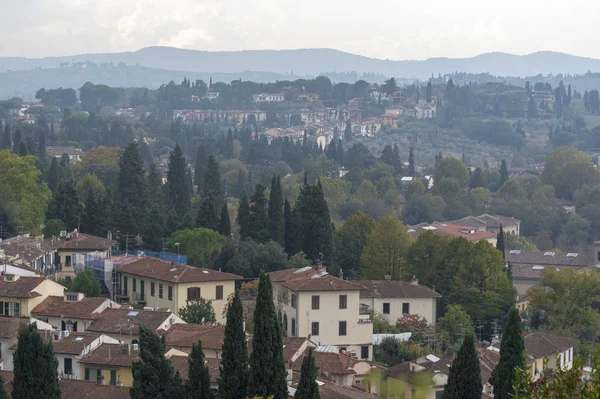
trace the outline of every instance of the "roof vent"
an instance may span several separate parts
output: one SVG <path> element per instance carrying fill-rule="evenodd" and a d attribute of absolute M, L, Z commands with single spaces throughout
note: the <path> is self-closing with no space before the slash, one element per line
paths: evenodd
<path fill-rule="evenodd" d="M 140 311 L 131 311 L 127 313 L 127 317 L 134 318 L 138 316 L 139 312 Z"/>
<path fill-rule="evenodd" d="M 577 257 L 578 255 L 578 253 L 569 253 L 565 256 L 570 257 Z"/>
<path fill-rule="evenodd" d="M 519 254 L 522 252 L 519 250 L 510 250 L 509 253 L 512 254 Z"/>
<path fill-rule="evenodd" d="M 544 256 L 553 256 L 557 253 L 550 251 L 548 251 L 544 253 Z"/>

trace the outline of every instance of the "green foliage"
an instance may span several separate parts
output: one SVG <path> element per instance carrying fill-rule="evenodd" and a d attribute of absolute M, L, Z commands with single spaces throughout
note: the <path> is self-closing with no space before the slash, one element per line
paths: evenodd
<path fill-rule="evenodd" d="M 211 386 L 209 370 L 205 362 L 205 357 L 202 348 L 202 344 L 200 340 L 198 343 L 192 345 L 191 353 L 188 358 L 188 379 L 185 385 L 186 399 L 212 399 L 214 396 L 211 390 Z"/>
<path fill-rule="evenodd" d="M 226 201 L 222 206 L 218 230 L 219 234 L 223 235 L 225 237 L 230 237 L 231 235 L 231 226 L 229 213 Z"/>
<path fill-rule="evenodd" d="M 587 245 L 591 227 L 591 223 L 578 214 L 572 214 L 565 225 L 561 228 L 560 239 L 561 242 L 566 248 L 571 249 L 583 248 Z"/>
<path fill-rule="evenodd" d="M 286 367 L 283 356 L 282 334 L 274 306 L 272 286 L 269 276 L 261 272 L 258 295 L 254 315 L 253 351 L 250 356 L 250 371 L 249 390 L 251 394 L 264 396 L 273 395 L 275 399 L 287 399 Z"/>
<path fill-rule="evenodd" d="M 555 188 L 557 197 L 562 198 L 571 199 L 575 191 L 582 188 L 586 184 L 593 186 L 600 182 L 600 174 L 594 167 L 591 161 L 591 157 L 585 153 L 570 147 L 559 147 L 549 154 L 547 158 L 544 170 L 540 177 L 543 183 L 551 185 Z"/>
<path fill-rule="evenodd" d="M 121 231 L 122 234 L 134 234 L 142 230 L 142 224 L 145 219 L 147 202 L 147 191 L 145 173 L 142 160 L 139 153 L 139 146 L 135 143 L 131 143 L 122 151 L 119 161 L 118 184 L 118 191 L 119 205 L 123 210 L 127 205 L 131 207 L 131 226 L 126 230 Z"/>
<path fill-rule="evenodd" d="M 57 219 L 61 220 L 65 223 L 67 230 L 71 231 L 79 227 L 80 220 L 83 210 L 73 181 L 71 180 L 59 184 L 56 195 L 54 197 L 50 202 L 48 206 L 47 215 L 47 219 Z"/>
<path fill-rule="evenodd" d="M 473 335 L 469 334 L 465 339 L 461 347 L 451 365 L 447 383 L 444 388 L 444 398 L 449 399 L 481 399 L 483 386 L 482 386 L 480 365 L 475 346 Z"/>
<path fill-rule="evenodd" d="M 186 323 L 197 324 L 212 323 L 216 321 L 215 314 L 211 301 L 208 301 L 203 298 L 192 301 L 186 300 L 186 304 L 179 309 L 179 315 Z"/>
<path fill-rule="evenodd" d="M 203 228 L 196 228 L 176 231 L 167 239 L 165 244 L 168 249 L 173 252 L 179 251 L 188 257 L 188 261 L 192 266 L 211 265 L 211 260 L 217 257 L 228 242 L 226 238 L 215 231 Z"/>
<path fill-rule="evenodd" d="M 236 399 L 245 397 L 248 390 L 248 355 L 244 322 L 243 308 L 239 292 L 236 292 L 227 309 L 227 323 L 225 328 L 219 377 L 219 382 L 218 399 Z"/>
<path fill-rule="evenodd" d="M 86 297 L 101 297 L 102 295 L 100 283 L 94 276 L 91 268 L 86 267 L 85 269 L 78 272 L 76 276 L 73 280 L 70 289 L 73 292 L 79 292 L 85 294 Z"/>
<path fill-rule="evenodd" d="M 501 186 L 496 195 L 497 198 L 501 198 L 505 200 L 517 200 L 525 198 L 526 194 L 525 190 L 522 186 L 518 181 L 513 179 L 509 179 Z"/>
<path fill-rule="evenodd" d="M 296 204 L 298 212 L 298 219 L 302 227 L 302 251 L 306 254 L 309 259 L 316 260 L 323 258 L 324 262 L 329 266 L 333 266 L 333 234 L 330 216 L 328 206 L 325 200 L 320 181 L 313 185 L 304 184 Z"/>
<path fill-rule="evenodd" d="M 9 395 L 5 388 L 5 383 L 3 378 L 0 374 L 0 399 L 10 399 Z"/>
<path fill-rule="evenodd" d="M 308 354 L 304 357 L 301 368 L 300 378 L 294 398 L 297 399 L 320 399 L 319 386 L 316 381 L 319 375 L 312 349 L 309 349 Z"/>
<path fill-rule="evenodd" d="M 39 235 L 42 229 L 41 225 L 45 219 L 46 208 L 51 197 L 51 193 L 46 184 L 40 181 L 41 173 L 35 166 L 35 157 L 31 156 L 25 157 L 20 157 L 8 151 L 0 151 L 0 214 L 4 213 L 12 224 L 19 226 L 24 231 L 29 232 L 33 235 Z"/>
<path fill-rule="evenodd" d="M 281 182 L 281 178 L 273 176 L 271 184 L 270 196 L 268 208 L 268 217 L 271 239 L 283 245 L 284 243 L 284 203 Z"/>
<path fill-rule="evenodd" d="M 438 332 L 447 334 L 449 341 L 451 351 L 454 352 L 462 343 L 465 336 L 472 335 L 475 333 L 471 319 L 468 314 L 464 311 L 460 305 L 449 305 L 444 316 L 439 318 L 436 327 Z"/>
<path fill-rule="evenodd" d="M 102 198 L 106 192 L 106 188 L 102 182 L 95 173 L 88 173 L 83 176 L 83 178 L 76 183 L 76 188 L 78 196 L 81 200 L 89 198 L 88 197 L 91 191 L 95 198 Z"/>
<path fill-rule="evenodd" d="M 370 279 L 383 280 L 387 274 L 393 279 L 400 279 L 406 277 L 406 273 L 403 267 L 403 259 L 406 255 L 409 247 L 411 243 L 411 239 L 406 228 L 398 219 L 388 216 L 386 216 L 378 223 L 369 235 L 360 260 L 361 266 L 361 277 L 364 279 Z"/>
<path fill-rule="evenodd" d="M 173 366 L 169 360 L 165 358 L 165 346 L 164 337 L 160 338 L 153 330 L 143 325 L 140 325 L 140 350 L 139 361 L 134 361 L 132 367 L 133 381 L 133 385 L 130 389 L 130 397 L 133 399 L 140 399 L 153 398 L 162 399 L 184 397 L 185 391 L 179 372 L 175 372 Z"/>
<path fill-rule="evenodd" d="M 250 207 L 249 203 L 248 198 L 245 192 L 242 192 L 238 209 L 237 219 L 237 223 L 239 227 L 240 239 L 244 240 L 249 237 L 250 229 Z"/>
<path fill-rule="evenodd" d="M 61 231 L 66 231 L 66 227 L 63 221 L 59 219 L 50 219 L 45 221 L 43 232 L 45 238 L 50 238 L 53 236 L 58 237 Z"/>
<path fill-rule="evenodd" d="M 375 221 L 369 216 L 363 212 L 359 211 L 346 220 L 344 224 L 337 234 L 337 261 L 345 276 L 352 278 L 358 277 L 360 273 L 360 258 L 364 248 L 366 246 L 369 235 L 375 227 Z"/>
<path fill-rule="evenodd" d="M 59 363 L 54 353 L 52 343 L 44 340 L 38 332 L 36 322 L 23 327 L 19 332 L 17 348 L 13 356 L 14 370 L 14 374 L 12 396 L 13 399 L 28 399 L 32 398 L 61 399 L 61 392 L 59 384 L 58 371 Z"/>
<path fill-rule="evenodd" d="M 387 317 L 381 314 L 375 313 L 371 318 L 373 322 L 373 334 L 395 334 L 399 332 L 396 326 L 392 325 Z"/>
<path fill-rule="evenodd" d="M 289 254 L 295 254 L 302 250 L 302 225 L 298 209 L 293 209 L 286 197 L 284 204 L 284 242 L 285 252 Z"/>
<path fill-rule="evenodd" d="M 164 223 L 165 223 L 163 214 L 157 204 L 152 204 L 148 213 L 148 220 L 145 227 L 143 235 L 144 247 L 153 251 L 162 251 L 164 235 L 166 231 Z"/>
<path fill-rule="evenodd" d="M 536 251 L 538 250 L 531 240 L 526 237 L 508 234 L 505 234 L 505 249 L 508 250 Z"/>
<path fill-rule="evenodd" d="M 490 381 L 493 386 L 495 398 L 502 399 L 512 398 L 515 393 L 513 384 L 521 382 L 517 379 L 519 369 L 525 369 L 525 350 L 520 318 L 518 310 L 512 306 L 509 312 L 507 322 L 503 330 L 500 348 L 500 359 L 492 374 Z"/>
<path fill-rule="evenodd" d="M 423 195 L 414 195 L 407 203 L 402 213 L 402 220 L 409 225 L 415 225 L 424 222 L 431 223 L 435 221 L 443 220 L 446 209 L 446 203 L 442 197 L 438 196 L 433 196 L 429 194 Z"/>
<path fill-rule="evenodd" d="M 284 269 L 290 267 L 287 255 L 281 245 L 273 241 L 269 241 L 266 243 L 258 243 L 250 239 L 239 243 L 237 250 L 232 259 L 228 262 L 226 267 L 229 272 L 238 274 L 247 277 L 257 277 L 262 269 L 268 272 Z"/>
<path fill-rule="evenodd" d="M 463 162 L 455 158 L 449 157 L 445 157 L 436 165 L 435 169 L 434 180 L 436 184 L 440 182 L 443 178 L 449 178 L 456 179 L 460 187 L 466 187 L 469 182 L 469 174 L 467 169 Z"/>
<path fill-rule="evenodd" d="M 192 193 L 189 189 L 189 183 L 186 176 L 186 168 L 187 162 L 179 145 L 176 145 L 174 149 L 170 154 L 168 164 L 166 189 L 167 195 L 170 205 L 180 217 L 181 217 L 187 213 L 190 205 L 191 197 Z"/>
<path fill-rule="evenodd" d="M 250 211 L 248 229 L 248 237 L 258 242 L 263 243 L 267 242 L 271 237 L 271 232 L 269 228 L 268 207 L 268 202 L 265 195 L 266 187 L 260 184 L 255 187 L 255 192 L 250 201 Z"/>

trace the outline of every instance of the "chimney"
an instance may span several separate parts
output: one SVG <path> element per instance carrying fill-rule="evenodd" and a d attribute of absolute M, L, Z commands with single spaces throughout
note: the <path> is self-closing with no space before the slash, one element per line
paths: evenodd
<path fill-rule="evenodd" d="M 112 232 L 110 231 L 108 231 L 107 235 L 107 239 L 112 240 Z"/>
<path fill-rule="evenodd" d="M 413 277 L 411 281 L 409 283 L 412 285 L 416 285 L 414 286 L 418 285 L 418 279 L 416 278 L 417 277 L 413 275 Z"/>

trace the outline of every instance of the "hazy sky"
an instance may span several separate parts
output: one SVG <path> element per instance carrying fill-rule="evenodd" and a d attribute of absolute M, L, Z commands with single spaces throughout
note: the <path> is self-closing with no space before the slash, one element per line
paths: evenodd
<path fill-rule="evenodd" d="M 203 50 L 278 49 L 328 47 L 379 58 L 400 59 L 422 59 L 441 56 L 467 57 L 490 51 L 500 51 L 522 54 L 543 50 L 550 50 L 600 58 L 600 36 L 597 31 L 600 12 L 595 0 L 506 0 L 500 1 L 480 0 L 433 0 L 425 1 L 403 0 L 70 0 L 0 0 L 2 15 L 0 26 L 0 56 L 25 56 L 32 57 L 100 52 L 115 52 L 135 50 L 146 46 L 163 45 Z"/>

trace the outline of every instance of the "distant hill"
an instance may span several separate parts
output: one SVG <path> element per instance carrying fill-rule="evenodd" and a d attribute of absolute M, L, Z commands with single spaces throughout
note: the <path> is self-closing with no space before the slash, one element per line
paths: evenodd
<path fill-rule="evenodd" d="M 232 51 L 212 52 L 180 49 L 169 47 L 148 47 L 134 52 L 77 55 L 36 59 L 28 58 L 0 58 L 0 72 L 11 70 L 28 70 L 36 68 L 57 68 L 63 63 L 91 61 L 97 63 L 112 63 L 116 65 L 122 62 L 130 66 L 140 66 L 166 70 L 217 73 L 240 73 L 240 71 L 261 71 L 302 76 L 314 76 L 324 71 L 333 72 L 353 71 L 374 73 L 397 77 L 426 79 L 433 74 L 454 72 L 481 73 L 488 73 L 501 76 L 534 76 L 538 74 L 561 73 L 581 74 L 589 71 L 600 72 L 600 60 L 553 52 L 538 52 L 522 56 L 504 53 L 488 53 L 469 58 L 433 58 L 421 61 L 408 60 L 404 61 L 396 61 L 371 58 L 331 49 L 265 50 Z"/>

